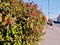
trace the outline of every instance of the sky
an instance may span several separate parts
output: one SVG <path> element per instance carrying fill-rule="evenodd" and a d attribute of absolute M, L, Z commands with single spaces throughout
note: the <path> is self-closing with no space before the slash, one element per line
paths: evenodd
<path fill-rule="evenodd" d="M 41 9 L 44 14 L 45 15 L 53 19 L 57 17 L 60 13 L 60 0 L 49 0 L 49 10 L 50 14 L 48 16 L 48 0 L 33 0 L 37 5 L 38 3 L 38 8 Z M 28 2 L 28 0 L 23 0 L 26 2 Z"/>

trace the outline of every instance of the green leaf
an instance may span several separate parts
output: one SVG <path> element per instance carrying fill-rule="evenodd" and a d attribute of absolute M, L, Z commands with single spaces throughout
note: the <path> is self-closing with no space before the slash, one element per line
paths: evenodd
<path fill-rule="evenodd" d="M 1 3 L 1 0 L 0 1 Z"/>
<path fill-rule="evenodd" d="M 2 34 L 0 34 L 0 41 L 2 38 Z"/>
<path fill-rule="evenodd" d="M 2 2 L 2 4 L 4 4 L 6 6 L 10 6 L 10 3 L 6 3 Z"/>
<path fill-rule="evenodd" d="M 32 29 L 34 25 L 32 22 L 30 26 Z"/>

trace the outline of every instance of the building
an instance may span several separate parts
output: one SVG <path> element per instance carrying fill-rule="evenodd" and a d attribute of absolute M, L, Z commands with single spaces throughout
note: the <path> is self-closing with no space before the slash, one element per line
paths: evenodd
<path fill-rule="evenodd" d="M 59 23 L 60 21 L 60 15 L 58 15 L 57 20 Z"/>

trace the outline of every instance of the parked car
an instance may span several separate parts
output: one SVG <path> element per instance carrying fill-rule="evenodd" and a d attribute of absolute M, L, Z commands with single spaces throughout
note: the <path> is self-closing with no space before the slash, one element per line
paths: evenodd
<path fill-rule="evenodd" d="M 51 26 L 53 25 L 53 21 L 50 19 L 48 19 L 47 24 Z"/>

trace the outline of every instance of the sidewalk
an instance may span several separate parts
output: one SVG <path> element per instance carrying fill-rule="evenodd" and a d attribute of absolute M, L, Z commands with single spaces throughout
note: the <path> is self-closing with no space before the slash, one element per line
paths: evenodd
<path fill-rule="evenodd" d="M 44 38 L 39 45 L 60 45 L 60 29 L 55 26 L 53 27 L 48 26 L 45 30 L 46 30 L 46 35 L 45 33 Z"/>

